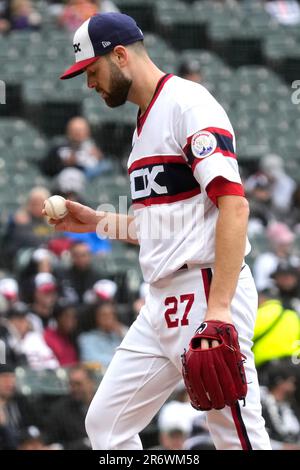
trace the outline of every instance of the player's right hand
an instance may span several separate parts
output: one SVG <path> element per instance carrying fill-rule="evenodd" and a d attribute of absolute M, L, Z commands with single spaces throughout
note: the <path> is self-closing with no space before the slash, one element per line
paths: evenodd
<path fill-rule="evenodd" d="M 96 212 L 96 211 L 89 207 L 73 201 L 67 200 L 66 205 L 68 210 L 68 214 L 62 219 L 53 219 L 51 218 L 48 220 L 49 224 L 53 225 L 56 231 L 64 231 L 80 233 L 93 232 L 96 230 L 97 223 L 99 222 L 99 217 Z M 47 215 L 43 209 L 43 215 Z"/>

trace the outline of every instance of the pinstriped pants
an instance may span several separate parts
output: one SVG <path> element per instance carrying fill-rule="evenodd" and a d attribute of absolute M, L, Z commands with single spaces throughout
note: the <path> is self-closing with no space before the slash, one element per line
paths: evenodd
<path fill-rule="evenodd" d="M 90 406 L 86 419 L 86 428 L 94 450 L 133 450 L 142 448 L 138 434 L 150 421 L 167 399 L 181 379 L 181 355 L 204 317 L 207 305 L 207 294 L 210 271 L 195 267 L 188 270 L 182 270 L 164 279 L 152 284 L 144 306 L 122 342 L 110 364 Z M 257 295 L 250 269 L 246 266 L 241 272 L 236 292 L 231 307 L 234 324 L 238 331 L 241 350 L 247 358 L 245 366 L 248 388 L 245 406 L 238 402 L 236 406 L 207 412 L 208 426 L 215 445 L 217 449 L 240 450 L 266 450 L 271 449 L 261 413 L 259 389 L 251 346 L 257 306 Z"/>

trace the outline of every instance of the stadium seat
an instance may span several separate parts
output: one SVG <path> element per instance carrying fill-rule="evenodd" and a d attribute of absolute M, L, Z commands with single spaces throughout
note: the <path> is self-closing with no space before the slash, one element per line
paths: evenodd
<path fill-rule="evenodd" d="M 134 17 L 137 23 L 143 31 L 154 31 L 154 22 L 155 2 L 152 0 L 145 0 L 142 2 L 139 0 L 116 0 L 116 3 L 122 13 L 124 13 Z"/>
<path fill-rule="evenodd" d="M 194 15 L 193 9 L 186 8 L 186 5 L 181 2 L 169 2 L 161 1 L 156 8 L 156 19 L 158 26 L 158 30 L 170 43 L 176 50 L 182 50 L 187 48 L 194 49 L 198 49 L 206 46 L 207 42 L 207 37 L 206 24 L 199 15 Z"/>
<path fill-rule="evenodd" d="M 136 106 L 130 103 L 126 103 L 126 105 L 117 109 L 108 108 L 103 100 L 98 97 L 92 96 L 94 97 L 88 97 L 84 99 L 82 108 L 83 114 L 88 120 L 92 125 L 98 125 L 106 122 L 119 123 L 130 123 L 134 125 L 136 121 L 137 110 Z"/>
<path fill-rule="evenodd" d="M 17 367 L 16 369 L 17 389 L 24 395 L 39 395 L 43 394 L 52 395 L 64 395 L 68 393 L 68 376 L 67 371 L 61 368 L 54 370 L 44 370 L 36 371 L 29 368 Z"/>
<path fill-rule="evenodd" d="M 262 234 L 257 234 L 251 237 L 250 240 L 251 245 L 252 249 L 252 256 L 256 257 L 260 254 L 266 252 L 270 249 L 270 246 L 269 241 L 266 236 L 265 233 L 260 233 Z"/>

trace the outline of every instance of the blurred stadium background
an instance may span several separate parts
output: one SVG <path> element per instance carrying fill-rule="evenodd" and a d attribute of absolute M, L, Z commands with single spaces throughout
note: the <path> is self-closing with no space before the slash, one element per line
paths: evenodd
<path fill-rule="evenodd" d="M 145 291 L 138 263 L 138 250 L 124 244 L 98 240 L 94 237 L 74 238 L 71 233 L 58 237 L 38 214 L 46 192 L 59 193 L 83 202 L 95 208 L 103 203 L 112 204 L 118 209 L 120 195 L 129 197 L 123 206 L 125 212 L 130 203 L 126 163 L 136 119 L 136 108 L 130 104 L 111 111 L 86 85 L 84 76 L 65 82 L 57 79 L 73 60 L 71 41 L 76 20 L 80 24 L 89 8 L 105 11 L 115 9 L 133 16 L 145 34 L 145 42 L 150 56 L 164 71 L 176 74 L 196 73 L 196 77 L 224 106 L 235 129 L 239 164 L 252 211 L 249 228 L 252 251 L 247 260 L 253 268 L 260 294 L 260 315 L 256 333 L 260 343 L 256 345 L 257 362 L 261 369 L 261 382 L 268 390 L 276 368 L 281 381 L 295 379 L 293 398 L 294 425 L 283 436 L 273 430 L 272 418 L 266 417 L 275 445 L 300 445 L 300 423 L 297 409 L 300 393 L 298 371 L 292 366 L 298 350 L 292 343 L 300 339 L 299 257 L 300 253 L 300 92 L 300 23 L 300 6 L 298 1 L 229 0 L 219 1 L 134 0 L 96 1 L 1 0 L 0 5 L 0 80 L 5 84 L 6 100 L 0 98 L 0 250 L 0 337 L 11 351 L 10 364 L 0 367 L 0 448 L 19 448 L 23 445 L 44 445 L 68 448 L 89 448 L 83 425 L 83 417 L 91 395 L 88 389 L 76 395 L 72 382 L 100 381 L 110 358 L 93 349 L 95 337 L 109 351 L 113 350 L 142 305 Z M 156 418 L 141 435 L 145 446 L 179 447 L 190 434 L 199 438 L 195 448 L 211 448 L 204 423 L 177 425 L 166 417 Z M 79 115 L 89 124 L 85 140 L 96 149 L 98 165 L 93 168 L 74 162 L 52 168 L 51 159 L 63 159 L 65 147 L 70 152 L 71 140 L 65 135 L 68 122 Z M 72 405 L 80 402 L 82 406 L 73 426 L 71 416 L 65 416 L 66 426 L 58 418 L 64 402 L 71 415 Z M 21 417 L 14 422 L 12 435 L 6 436 L 11 417 L 9 402 L 18 407 Z M 179 407 L 177 413 L 184 415 L 182 389 L 170 404 Z M 34 316 L 31 327 L 36 336 L 30 341 L 28 327 L 19 325 L 29 315 Z M 271 334 L 276 327 L 287 332 L 278 337 L 285 345 L 279 349 Z M 285 377 L 277 361 L 273 368 L 273 359 L 286 361 L 289 377 Z M 60 331 L 57 326 L 68 308 L 71 326 L 61 321 Z M 7 375 L 13 376 L 10 395 L 4 379 Z M 81 368 L 68 372 L 75 364 L 85 364 L 87 372 Z M 261 335 L 269 337 L 269 343 L 263 347 Z M 76 169 L 73 173 L 65 173 L 65 167 Z M 70 426 L 77 431 L 68 436 Z M 282 311 L 288 311 L 289 316 L 282 318 Z"/>

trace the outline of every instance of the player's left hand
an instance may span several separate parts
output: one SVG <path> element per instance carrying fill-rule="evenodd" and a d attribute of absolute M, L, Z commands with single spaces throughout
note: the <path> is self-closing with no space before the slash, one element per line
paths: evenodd
<path fill-rule="evenodd" d="M 237 331 L 231 323 L 226 323 L 221 321 L 207 320 L 200 325 L 190 342 L 189 349 L 182 355 L 182 369 L 184 381 L 193 407 L 200 410 L 223 409 L 226 405 L 231 406 L 239 400 L 245 398 L 247 391 L 247 383 L 243 364 L 245 359 L 240 350 Z"/>
<path fill-rule="evenodd" d="M 219 309 L 215 312 L 212 310 L 207 310 L 205 317 L 204 322 L 213 320 L 216 321 L 223 321 L 223 322 L 232 324 L 232 318 L 230 310 L 226 309 L 221 310 L 223 309 L 217 308 Z M 201 349 L 207 349 L 212 347 L 216 347 L 221 343 L 217 340 L 212 340 L 202 339 L 201 342 L 201 346 L 200 344 Z"/>

